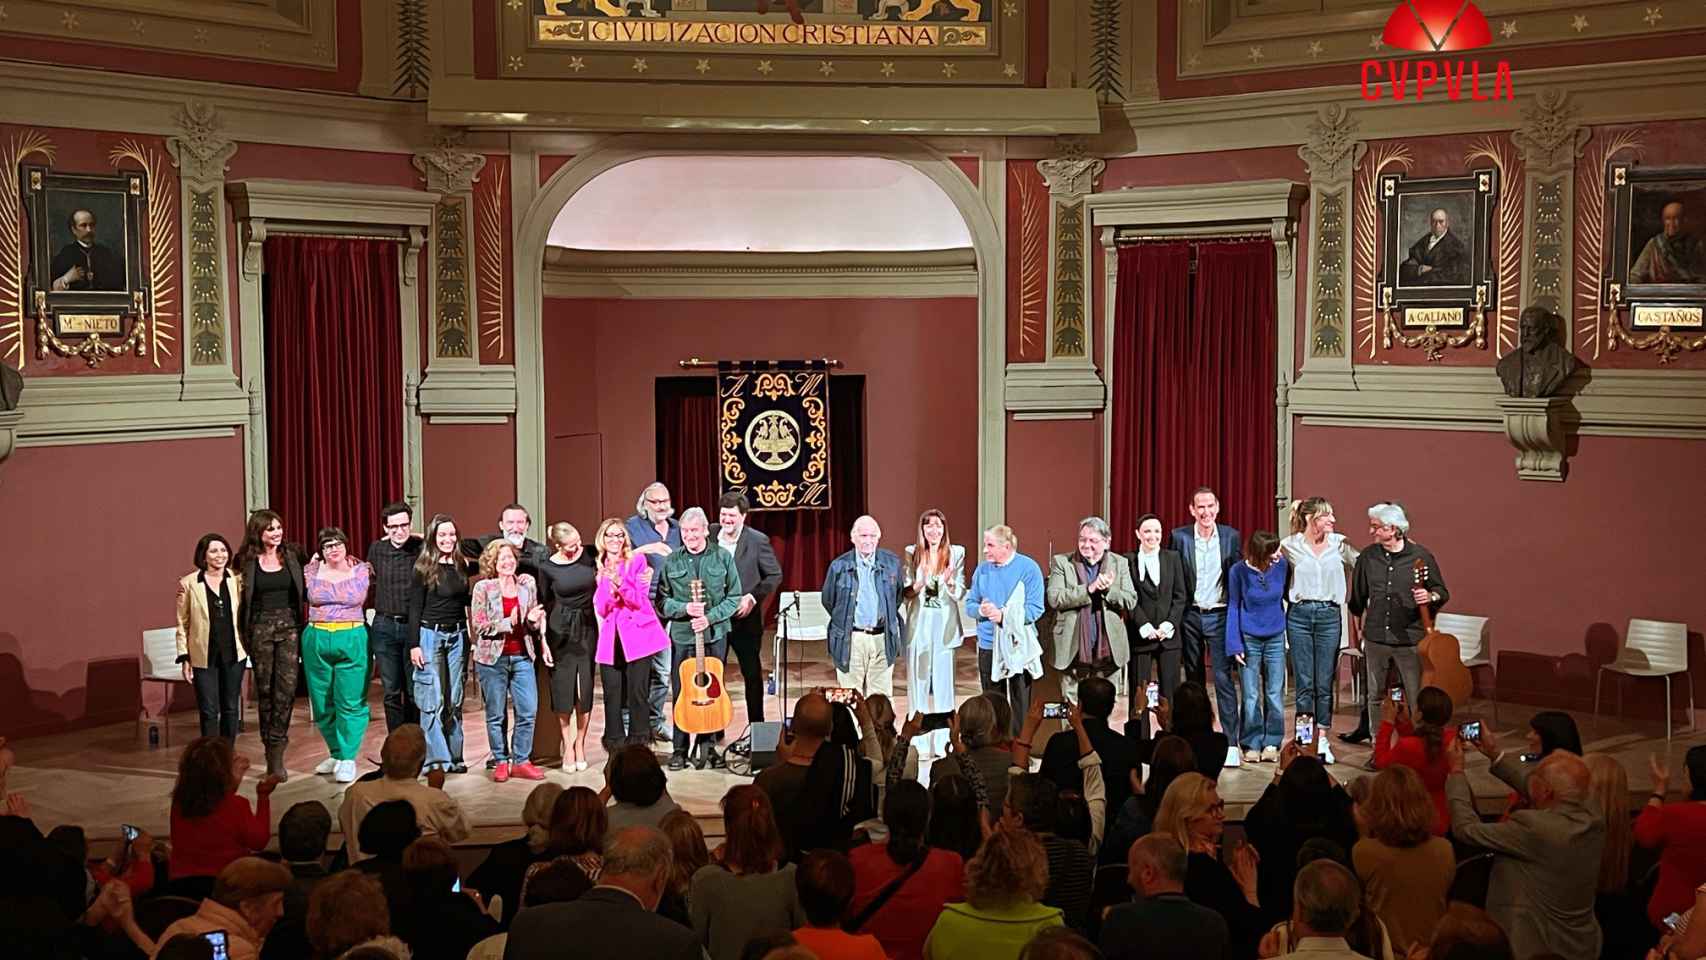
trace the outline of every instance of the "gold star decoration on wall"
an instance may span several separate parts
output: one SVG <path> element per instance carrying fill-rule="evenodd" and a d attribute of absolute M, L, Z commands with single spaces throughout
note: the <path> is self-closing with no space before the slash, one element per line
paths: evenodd
<path fill-rule="evenodd" d="M 79 25 L 79 15 L 75 12 L 67 11 L 62 13 L 61 20 L 62 28 L 68 31 L 76 30 Z"/>
<path fill-rule="evenodd" d="M 833 61 L 821 61 L 818 70 L 823 76 L 828 77 L 834 74 L 835 66 Z"/>
<path fill-rule="evenodd" d="M 1322 42 L 1318 40 L 1311 40 L 1307 49 L 1307 55 L 1313 58 L 1318 58 L 1324 50 L 1324 46 Z"/>
<path fill-rule="evenodd" d="M 508 58 L 507 65 L 508 70 L 512 72 L 521 70 L 524 64 L 524 60 L 521 56 L 513 55 Z"/>
<path fill-rule="evenodd" d="M 756 69 L 762 74 L 766 76 L 773 72 L 772 60 L 760 60 L 757 65 Z"/>
<path fill-rule="evenodd" d="M 1501 34 L 1507 39 L 1509 39 L 1518 33 L 1518 28 L 1517 21 L 1512 20 L 1503 22 L 1500 30 Z"/>
<path fill-rule="evenodd" d="M 637 57 L 633 59 L 632 68 L 636 73 L 644 73 L 648 68 L 648 64 L 646 58 Z"/>
<path fill-rule="evenodd" d="M 1003 64 L 1003 73 L 1005 77 L 1012 78 L 1016 77 L 1018 72 L 1015 64 L 1011 63 Z"/>
<path fill-rule="evenodd" d="M 139 37 L 145 33 L 146 24 L 141 18 L 132 18 L 130 22 L 130 29 Z"/>
<path fill-rule="evenodd" d="M 884 77 L 892 77 L 896 70 L 895 63 L 891 61 L 887 61 L 880 64 L 879 71 Z"/>
<path fill-rule="evenodd" d="M 583 57 L 577 56 L 572 56 L 569 60 L 569 67 L 577 73 L 584 69 L 586 65 Z"/>
<path fill-rule="evenodd" d="M 1662 6 L 1646 7 L 1646 13 L 1643 19 L 1649 26 L 1656 26 L 1658 22 L 1663 19 L 1663 10 Z"/>
<path fill-rule="evenodd" d="M 1585 15 L 1577 14 L 1572 18 L 1571 25 L 1575 32 L 1580 33 L 1588 27 L 1589 21 Z"/>
<path fill-rule="evenodd" d="M 957 72 L 957 66 L 950 62 L 942 64 L 942 72 L 945 77 L 951 78 L 955 76 Z"/>
<path fill-rule="evenodd" d="M 696 63 L 695 69 L 702 75 L 708 72 L 711 68 L 711 64 L 709 58 L 699 58 Z"/>

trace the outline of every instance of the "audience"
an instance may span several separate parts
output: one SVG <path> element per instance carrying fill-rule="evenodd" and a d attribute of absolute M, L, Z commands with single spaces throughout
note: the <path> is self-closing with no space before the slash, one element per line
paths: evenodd
<path fill-rule="evenodd" d="M 848 930 L 873 934 L 892 960 L 922 960 L 924 940 L 946 904 L 964 899 L 964 861 L 957 851 L 926 844 L 934 823 L 931 794 L 914 780 L 897 781 L 886 793 L 883 816 L 888 832 L 886 842 L 861 845 L 850 850 L 849 857 L 855 877 Z M 945 782 L 964 785 L 964 778 L 950 778 Z M 975 800 L 971 820 L 976 824 Z"/>
<path fill-rule="evenodd" d="M 464 960 L 473 946 L 497 931 L 498 923 L 488 916 L 472 894 L 458 891 L 459 874 L 452 850 L 444 840 L 436 837 L 422 837 L 410 845 L 404 854 L 403 867 L 410 894 L 410 903 L 405 911 L 393 914 L 393 930 L 410 948 L 416 960 Z"/>
<path fill-rule="evenodd" d="M 680 808 L 667 792 L 665 773 L 656 756 L 648 746 L 633 744 L 612 754 L 606 766 L 606 788 L 611 802 L 606 811 L 608 831 L 612 833 L 629 826 L 643 826 L 658 827 L 666 816 Z"/>
<path fill-rule="evenodd" d="M 833 730 L 833 715 L 828 702 L 820 692 L 814 690 L 799 699 L 795 707 L 792 724 L 792 737 L 781 744 L 779 762 L 760 772 L 754 782 L 766 795 L 772 809 L 780 812 L 777 818 L 783 839 L 785 859 L 799 849 L 799 832 L 806 826 L 801 808 L 809 774 L 817 753 L 830 737 Z"/>
<path fill-rule="evenodd" d="M 1562 711 L 1549 710 L 1537 713 L 1530 719 L 1526 739 L 1527 752 L 1514 754 L 1500 749 L 1492 731 L 1484 725 L 1481 737 L 1473 744 L 1491 763 L 1490 772 L 1513 788 L 1512 810 L 1529 803 L 1527 790 L 1530 776 L 1537 765 L 1556 751 L 1561 750 L 1579 757 L 1584 753 L 1579 733 L 1572 718 Z"/>
<path fill-rule="evenodd" d="M 965 776 L 945 776 L 932 779 L 929 791 L 931 809 L 926 840 L 929 847 L 954 853 L 965 861 L 974 856 L 982 843 L 984 828 L 988 816 L 977 796 L 977 782 Z"/>
<path fill-rule="evenodd" d="M 1638 873 L 1633 866 L 1633 819 L 1627 773 L 1614 757 L 1602 753 L 1593 753 L 1582 758 L 1589 771 L 1589 804 L 1598 814 L 1604 826 L 1604 839 L 1596 884 L 1595 914 L 1602 933 L 1601 957 L 1612 958 L 1641 956 L 1656 942 L 1658 931 L 1655 924 L 1649 923 L 1643 897 L 1636 889 Z"/>
<path fill-rule="evenodd" d="M 1186 850 L 1174 837 L 1151 833 L 1132 844 L 1128 858 L 1128 881 L 1138 900 L 1113 907 L 1102 921 L 1099 944 L 1107 960 L 1214 960 L 1225 955 L 1229 940 L 1227 922 L 1213 910 L 1191 901 L 1185 893 L 1188 858 Z"/>
<path fill-rule="evenodd" d="M 1633 841 L 1645 848 L 1656 848 L 1659 856 L 1657 884 L 1646 906 L 1647 916 L 1655 929 L 1662 927 L 1664 916 L 1687 910 L 1694 901 L 1694 891 L 1706 881 L 1706 744 L 1689 748 L 1685 756 L 1686 799 L 1673 803 L 1664 802 L 1670 788 L 1670 768 L 1656 756 L 1650 758 L 1651 794 L 1633 825 Z"/>
<path fill-rule="evenodd" d="M 1292 914 L 1291 900 L 1298 853 L 1306 841 L 1317 838 L 1331 840 L 1342 850 L 1350 850 L 1358 838 L 1350 797 L 1340 788 L 1317 756 L 1303 752 L 1296 743 L 1288 740 L 1280 754 L 1275 778 L 1245 817 L 1244 832 L 1258 854 L 1258 900 L 1269 921 L 1284 919 Z"/>
<path fill-rule="evenodd" d="M 390 912 L 385 892 L 377 878 L 365 872 L 353 870 L 336 873 L 317 887 L 310 899 L 308 913 L 308 935 L 315 960 L 334 960 L 359 945 L 385 939 L 390 936 Z"/>
<path fill-rule="evenodd" d="M 1473 792 L 1464 773 L 1461 741 L 1447 746 L 1452 772 L 1446 783 L 1454 834 L 1460 842 L 1486 848 L 1494 854 L 1486 910 L 1507 934 L 1516 956 L 1525 958 L 1544 953 L 1556 954 L 1564 960 L 1596 960 L 1601 950 L 1601 932 L 1593 912 L 1605 827 L 1588 800 L 1589 772 L 1580 756 L 1558 749 L 1534 766 L 1525 787 L 1531 808 L 1514 812 L 1504 823 L 1482 823 L 1473 803 Z"/>
<path fill-rule="evenodd" d="M 1016 960 L 1024 947 L 1040 929 L 1064 924 L 1061 910 L 1038 903 L 1048 884 L 1047 853 L 1035 836 L 1023 829 L 1003 829 L 991 833 L 978 853 L 966 864 L 965 881 L 966 902 L 947 904 L 933 926 L 925 942 L 924 957 L 928 960 L 958 960 L 965 957 L 980 960 Z"/>
<path fill-rule="evenodd" d="M 1011 750 L 1003 744 L 1008 726 L 1001 724 L 995 704 L 996 698 L 986 694 L 972 697 L 961 704 L 955 716 L 952 738 L 954 744 L 953 765 L 944 765 L 942 776 L 971 776 L 965 767 L 972 767 L 981 779 L 986 795 L 982 801 L 992 820 L 1000 818 L 1006 794 L 1009 768 L 1013 765 Z M 933 766 L 932 777 L 937 774 Z"/>
<path fill-rule="evenodd" d="M 346 789 L 339 813 L 339 821 L 346 839 L 346 850 L 350 864 L 358 863 L 369 855 L 353 846 L 362 820 L 372 808 L 383 802 L 400 800 L 408 802 L 415 809 L 417 826 L 422 836 L 436 836 L 450 843 L 460 842 L 470 834 L 470 827 L 459 804 L 442 789 L 444 772 L 435 768 L 426 785 L 419 781 L 427 752 L 424 730 L 417 724 L 402 724 L 388 734 L 381 749 L 381 778 L 353 783 Z"/>
<path fill-rule="evenodd" d="M 315 888 L 331 875 L 323 862 L 332 823 L 331 816 L 324 805 L 316 801 L 305 801 L 293 805 L 280 820 L 278 831 L 279 856 L 293 877 L 284 895 L 282 915 L 260 952 L 264 960 L 294 960 L 311 952 L 306 930 L 308 904 Z"/>
<path fill-rule="evenodd" d="M 1426 947 L 1426 960 L 1515 960 L 1510 941 L 1500 927 L 1485 910 L 1463 903 L 1453 903 L 1435 928 L 1431 939 Z"/>
<path fill-rule="evenodd" d="M 1163 734 L 1178 736 L 1189 744 L 1197 761 L 1196 770 L 1211 781 L 1218 778 L 1228 755 L 1228 741 L 1225 734 L 1214 730 L 1214 713 L 1206 688 L 1199 682 L 1187 681 L 1176 686 L 1171 702 L 1164 698 L 1153 710 L 1160 732 L 1155 740 L 1138 740 L 1133 762 L 1150 763 L 1151 754 Z M 1128 737 L 1135 735 L 1136 721 L 1128 721 L 1126 731 Z"/>
<path fill-rule="evenodd" d="M 1253 847 L 1241 842 L 1234 850 L 1230 864 L 1223 863 L 1219 854 L 1224 827 L 1225 805 L 1218 795 L 1214 782 L 1199 773 L 1183 773 L 1172 782 L 1159 808 L 1153 832 L 1170 837 L 1188 852 L 1185 893 L 1193 901 L 1218 912 L 1226 921 L 1229 932 L 1228 959 L 1237 960 L 1252 957 L 1265 926 L 1259 906 L 1257 879 L 1257 855 Z"/>
<path fill-rule="evenodd" d="M 521 891 L 523 901 L 527 901 L 529 883 L 534 876 L 549 864 L 561 863 L 574 866 L 586 877 L 588 889 L 599 881 L 602 864 L 602 852 L 607 834 L 607 807 L 595 792 L 585 786 L 572 786 L 559 795 L 553 805 L 550 818 L 547 849 L 548 859 L 530 864 L 524 876 Z"/>
<path fill-rule="evenodd" d="M 1333 957 L 1370 959 L 1363 954 L 1357 953 L 1346 940 L 1346 935 L 1360 915 L 1362 898 L 1360 887 L 1354 875 L 1342 865 L 1330 860 L 1317 860 L 1298 870 L 1293 889 L 1293 908 L 1289 938 L 1292 950 L 1283 956 L 1328 960 Z"/>
<path fill-rule="evenodd" d="M 387 901 L 393 912 L 407 905 L 408 889 L 403 873 L 402 860 L 404 850 L 420 836 L 415 808 L 405 800 L 391 800 L 376 805 L 362 818 L 357 835 L 357 847 L 369 857 L 352 865 L 352 869 L 372 875 L 379 879 Z"/>
<path fill-rule="evenodd" d="M 264 776 L 256 785 L 256 806 L 236 792 L 250 764 L 246 757 L 233 753 L 230 742 L 220 737 L 203 737 L 191 742 L 180 757 L 177 778 L 171 797 L 169 873 L 172 879 L 170 893 L 197 898 L 208 895 L 220 870 L 237 859 L 259 853 L 271 840 L 270 796 L 279 782 L 278 777 Z"/>
<path fill-rule="evenodd" d="M 1139 784 L 1135 768 L 1131 774 L 1133 793 L 1117 813 L 1101 852 L 1101 862 L 1105 864 L 1122 862 L 1134 841 L 1151 832 L 1155 816 L 1167 788 L 1179 774 L 1197 771 L 1197 758 L 1189 744 L 1182 738 L 1172 735 L 1163 735 L 1155 741 L 1148 762 L 1148 780 Z"/>
<path fill-rule="evenodd" d="M 1443 745 L 1457 737 L 1456 727 L 1451 724 L 1453 705 L 1449 695 L 1439 688 L 1430 686 L 1422 689 L 1416 696 L 1416 707 L 1422 722 L 1413 725 L 1408 705 L 1400 702 L 1386 703 L 1382 723 L 1374 744 L 1374 766 L 1379 771 L 1396 764 L 1411 768 L 1419 774 L 1437 811 L 1433 832 L 1442 837 L 1449 829 L 1449 813 L 1444 796 L 1444 784 L 1449 771 Z"/>
<path fill-rule="evenodd" d="M 1040 774 L 1023 773 L 1011 777 L 1001 823 L 1002 830 L 1025 829 L 1042 843 L 1047 856 L 1048 882 L 1040 902 L 1061 909 L 1066 925 L 1076 930 L 1086 929 L 1096 864 L 1085 844 L 1055 835 L 1053 829 L 1058 818 L 1059 799 L 1056 784 Z"/>
<path fill-rule="evenodd" d="M 521 817 L 527 833 L 494 846 L 468 879 L 469 886 L 479 891 L 489 899 L 501 896 L 503 907 L 503 923 L 507 926 L 521 906 L 521 888 L 529 866 L 548 859 L 550 816 L 557 798 L 564 792 L 563 786 L 545 781 L 534 786 L 523 805 Z"/>
<path fill-rule="evenodd" d="M 170 924 L 158 939 L 164 943 L 180 935 L 199 935 L 216 930 L 226 931 L 229 960 L 258 960 L 261 946 L 282 914 L 284 896 L 292 881 L 291 872 L 282 865 L 255 857 L 240 857 L 223 867 L 215 879 L 212 890 L 195 914 Z"/>
<path fill-rule="evenodd" d="M 784 863 L 785 847 L 766 791 L 756 785 L 740 785 L 729 790 L 722 800 L 726 840 L 713 854 L 712 863 L 698 870 L 690 885 L 689 906 L 693 929 L 712 960 L 737 960 L 746 941 L 758 933 L 778 929 L 793 930 L 805 922 L 796 893 L 793 863 Z"/>
<path fill-rule="evenodd" d="M 691 927 L 689 900 L 692 877 L 701 868 L 710 863 L 710 855 L 702 828 L 695 817 L 683 810 L 678 809 L 663 818 L 659 828 L 671 843 L 673 860 L 669 881 L 658 908 L 660 914 L 685 926 Z"/>
<path fill-rule="evenodd" d="M 841 925 L 848 919 L 848 908 L 854 892 L 855 882 L 853 867 L 845 855 L 831 850 L 818 850 L 805 855 L 795 872 L 795 887 L 800 907 L 805 917 L 805 925 L 793 932 L 798 944 L 812 951 L 821 960 L 886 960 L 887 955 L 882 944 L 872 935 L 846 932 Z"/>
<path fill-rule="evenodd" d="M 916 739 L 921 731 L 922 713 L 914 713 L 909 716 L 903 733 L 897 735 L 895 729 L 896 715 L 891 699 L 886 694 L 877 693 L 855 700 L 855 713 L 862 732 L 861 748 L 875 765 L 877 773 L 876 781 L 875 811 L 882 810 L 888 781 L 891 777 L 895 780 L 917 780 L 920 758 Z"/>
<path fill-rule="evenodd" d="M 1350 850 L 1354 867 L 1365 888 L 1367 901 L 1385 926 L 1393 942 L 1393 952 L 1402 955 L 1427 938 L 1445 912 L 1456 865 L 1451 842 L 1433 834 L 1435 811 L 1419 774 L 1411 766 L 1390 766 L 1371 779 L 1367 800 L 1356 807 L 1363 837 Z"/>
<path fill-rule="evenodd" d="M 1092 942 L 1076 931 L 1063 927 L 1050 927 L 1039 931 L 1024 948 L 1019 955 L 1019 960 L 1102 960 L 1103 954 Z"/>
<path fill-rule="evenodd" d="M 1078 700 L 1082 713 L 1081 727 L 1088 736 L 1089 743 L 1100 758 L 1108 811 L 1120 811 L 1132 793 L 1131 774 L 1137 767 L 1135 742 L 1111 730 L 1108 722 L 1117 700 L 1114 684 L 1103 677 L 1090 677 L 1078 685 Z M 1055 783 L 1060 790 L 1085 793 L 1084 778 L 1079 765 L 1082 755 L 1076 730 L 1063 730 L 1051 735 L 1042 753 L 1041 774 Z"/>

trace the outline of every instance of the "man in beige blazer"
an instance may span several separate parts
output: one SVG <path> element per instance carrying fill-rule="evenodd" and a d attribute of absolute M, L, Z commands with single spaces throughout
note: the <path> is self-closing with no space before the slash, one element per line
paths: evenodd
<path fill-rule="evenodd" d="M 1083 519 L 1078 528 L 1078 548 L 1074 553 L 1056 555 L 1051 560 L 1046 589 L 1047 606 L 1055 615 L 1053 627 L 1053 665 L 1062 672 L 1062 695 L 1076 703 L 1077 682 L 1090 676 L 1108 676 L 1122 669 L 1130 656 L 1124 617 L 1138 602 L 1127 558 L 1109 550 L 1111 535 L 1106 521 L 1094 516 Z"/>

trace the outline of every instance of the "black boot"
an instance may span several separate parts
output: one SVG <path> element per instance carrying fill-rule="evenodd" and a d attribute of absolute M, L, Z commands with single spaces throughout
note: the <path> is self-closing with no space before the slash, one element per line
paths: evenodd
<path fill-rule="evenodd" d="M 268 775 L 277 777 L 281 782 L 288 780 L 288 772 L 284 763 L 285 744 L 267 744 L 265 750 Z"/>
<path fill-rule="evenodd" d="M 1368 709 L 1365 703 L 1361 711 L 1358 726 L 1351 733 L 1338 734 L 1337 738 L 1342 742 L 1349 744 L 1360 744 L 1367 743 L 1371 738 Z"/>

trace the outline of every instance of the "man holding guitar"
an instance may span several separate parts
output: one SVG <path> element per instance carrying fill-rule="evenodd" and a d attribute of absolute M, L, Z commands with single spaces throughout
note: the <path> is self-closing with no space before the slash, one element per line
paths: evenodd
<path fill-rule="evenodd" d="M 679 525 L 682 548 L 668 555 L 663 562 L 657 600 L 660 616 L 670 636 L 675 671 L 671 681 L 676 722 L 669 770 L 683 770 L 689 759 L 690 736 L 696 735 L 700 750 L 694 760 L 695 768 L 720 768 L 725 764 L 717 748 L 732 708 L 722 677 L 730 622 L 739 607 L 743 593 L 734 559 L 727 551 L 709 548 L 709 523 L 703 510 L 695 506 L 682 513 Z M 701 729 L 682 729 L 682 718 Z M 683 676 L 696 678 L 684 685 Z"/>
<path fill-rule="evenodd" d="M 1370 534 L 1377 543 L 1358 555 L 1347 604 L 1352 615 L 1361 619 L 1370 729 L 1379 729 L 1381 703 L 1385 696 L 1384 682 L 1390 663 L 1397 667 L 1406 702 L 1413 703 L 1422 686 L 1420 657 L 1417 648 L 1426 633 L 1422 611 L 1436 612 L 1450 596 L 1431 551 L 1407 539 L 1410 524 L 1401 504 L 1381 502 L 1369 508 Z M 1416 581 L 1415 564 L 1419 559 L 1427 569 L 1421 583 Z"/>

